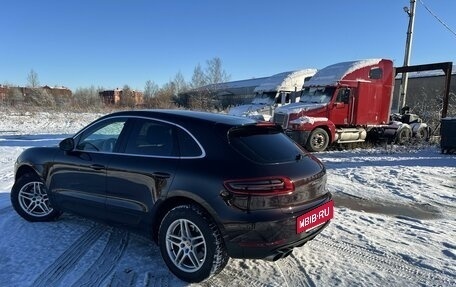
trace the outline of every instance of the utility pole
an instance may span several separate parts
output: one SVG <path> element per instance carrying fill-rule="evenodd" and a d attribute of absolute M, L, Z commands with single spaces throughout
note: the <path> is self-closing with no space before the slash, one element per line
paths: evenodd
<path fill-rule="evenodd" d="M 405 49 L 404 63 L 403 65 L 404 67 L 409 66 L 410 60 L 410 56 L 412 40 L 412 35 L 414 27 L 415 9 L 415 4 L 416 0 L 410 0 L 410 7 L 404 7 L 404 12 L 408 13 L 409 20 L 408 25 L 406 42 Z M 408 77 L 407 73 L 402 73 L 400 92 L 398 100 L 398 104 L 397 108 L 398 112 L 404 107 L 406 103 L 406 99 L 408 82 Z"/>

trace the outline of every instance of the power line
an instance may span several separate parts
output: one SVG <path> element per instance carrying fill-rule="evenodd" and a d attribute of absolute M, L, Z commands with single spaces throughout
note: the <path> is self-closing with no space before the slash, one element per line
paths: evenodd
<path fill-rule="evenodd" d="M 434 12 L 430 10 L 422 0 L 419 0 L 419 1 L 431 15 L 435 18 L 447 29 L 453 34 L 456 36 L 456 32 L 453 30 L 437 16 Z"/>

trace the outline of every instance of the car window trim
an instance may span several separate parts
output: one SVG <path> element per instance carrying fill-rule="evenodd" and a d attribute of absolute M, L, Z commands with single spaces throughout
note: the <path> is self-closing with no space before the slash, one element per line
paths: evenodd
<path fill-rule="evenodd" d="M 86 131 L 92 127 L 104 121 L 110 120 L 118 118 L 126 119 L 124 127 L 121 132 L 119 136 L 119 140 L 123 143 L 125 135 L 131 133 L 131 127 L 127 126 L 129 119 L 143 119 L 156 121 L 172 125 L 185 131 L 197 144 L 201 151 L 201 155 L 195 156 L 166 156 L 152 155 L 134 154 L 119 152 L 90 151 L 80 150 L 75 147 L 74 151 L 81 152 L 102 154 L 117 155 L 135 156 L 144 157 L 161 158 L 180 159 L 195 159 L 204 158 L 206 155 L 206 151 L 194 135 L 190 132 L 184 127 L 178 124 L 168 121 L 152 117 L 138 116 L 129 116 L 124 115 L 118 116 L 108 117 L 99 121 L 95 121 L 85 128 L 83 129 L 73 136 L 74 142 L 78 142 L 77 138 L 79 137 Z M 129 129 L 124 134 L 124 129 Z M 125 151 L 125 146 L 121 148 Z"/>

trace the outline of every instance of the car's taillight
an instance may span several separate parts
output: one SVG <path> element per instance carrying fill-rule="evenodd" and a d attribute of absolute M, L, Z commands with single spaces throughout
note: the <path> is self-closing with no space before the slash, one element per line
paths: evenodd
<path fill-rule="evenodd" d="M 266 177 L 262 178 L 245 179 L 237 180 L 228 180 L 223 183 L 226 189 L 234 193 L 240 194 L 259 195 L 285 194 L 289 194 L 294 191 L 295 187 L 293 181 L 286 177 Z"/>

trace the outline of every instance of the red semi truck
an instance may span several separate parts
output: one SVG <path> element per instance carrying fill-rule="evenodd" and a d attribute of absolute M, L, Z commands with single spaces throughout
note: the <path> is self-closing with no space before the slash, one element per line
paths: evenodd
<path fill-rule="evenodd" d="M 274 113 L 273 121 L 281 125 L 290 137 L 310 151 L 324 151 L 330 143 L 345 143 L 362 142 L 372 136 L 388 138 L 397 142 L 402 143 L 414 136 L 421 139 L 429 139 L 430 130 L 427 124 L 423 123 L 419 117 L 404 110 L 399 114 L 390 115 L 395 74 L 392 61 L 387 59 L 367 59 L 356 61 L 344 62 L 328 66 L 318 71 L 309 81 L 305 82 L 299 102 L 277 108 Z"/>

